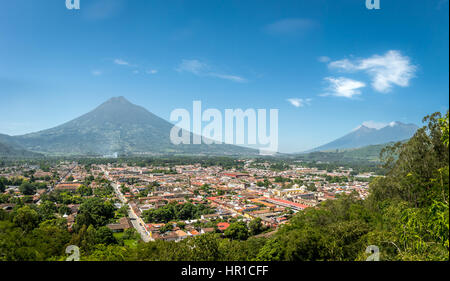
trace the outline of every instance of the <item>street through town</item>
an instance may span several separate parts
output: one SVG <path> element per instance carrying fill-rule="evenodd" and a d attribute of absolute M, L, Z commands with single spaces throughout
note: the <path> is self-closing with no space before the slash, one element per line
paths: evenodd
<path fill-rule="evenodd" d="M 103 167 L 102 166 L 102 170 L 109 181 L 111 181 L 111 184 L 115 192 L 122 204 L 127 204 L 129 208 L 128 212 L 130 220 L 133 226 L 140 235 L 143 241 L 145 242 L 154 241 L 150 234 L 145 228 L 145 223 L 142 218 L 137 215 L 134 211 L 130 204 L 123 194 L 120 189 L 120 185 L 116 182 L 114 181 L 112 177 L 109 176 L 109 172 Z"/>

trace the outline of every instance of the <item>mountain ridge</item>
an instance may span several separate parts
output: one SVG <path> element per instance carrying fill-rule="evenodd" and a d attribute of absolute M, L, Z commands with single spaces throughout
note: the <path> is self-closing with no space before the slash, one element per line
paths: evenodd
<path fill-rule="evenodd" d="M 25 149 L 19 145 L 15 143 L 13 137 L 4 134 L 0 134 L 0 157 L 3 158 L 34 158 L 44 156 L 41 154 L 32 152 Z"/>
<path fill-rule="evenodd" d="M 152 113 L 143 107 L 132 103 L 122 96 L 109 99 L 85 114 L 52 128 L 18 136 L 0 135 L 0 142 L 5 156 L 7 151 L 26 155 L 30 153 L 42 153 L 46 155 L 63 156 L 102 156 L 115 154 L 124 156 L 137 155 L 165 155 L 169 154 L 220 155 L 258 155 L 257 150 L 250 148 L 226 144 L 176 145 L 172 144 L 169 137 L 170 132 L 174 125 Z M 321 151 L 329 151 L 364 147 L 409 139 L 419 127 L 413 124 L 406 124 L 397 121 L 390 123 L 386 126 L 378 129 L 367 126 L 363 124 L 344 136 L 324 145 L 300 153 L 307 153 Z M 192 141 L 193 134 L 189 133 Z"/>
<path fill-rule="evenodd" d="M 237 155 L 246 154 L 253 155 L 259 152 L 253 149 L 227 144 L 173 145 L 170 140 L 170 131 L 174 125 L 152 113 L 143 107 L 133 104 L 122 96 L 111 98 L 86 114 L 55 127 L 40 131 L 19 136 L 13 136 L 14 141 L 28 150 L 53 155 L 110 155 L 116 153 L 123 155 L 132 155 L 136 154 L 145 155 L 180 154 Z"/>
<path fill-rule="evenodd" d="M 414 124 L 405 124 L 399 121 L 395 121 L 382 128 L 377 129 L 368 127 L 364 125 L 360 125 L 359 127 L 347 134 L 333 141 L 310 150 L 303 152 L 306 153 L 320 151 L 326 151 L 340 149 L 356 148 L 393 142 L 406 140 L 412 137 L 419 127 Z"/>

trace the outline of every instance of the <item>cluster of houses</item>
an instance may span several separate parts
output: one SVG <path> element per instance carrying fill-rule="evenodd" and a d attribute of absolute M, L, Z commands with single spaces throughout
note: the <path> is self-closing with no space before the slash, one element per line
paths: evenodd
<path fill-rule="evenodd" d="M 352 180 L 340 183 L 327 182 L 327 177 L 349 177 L 352 169 L 341 169 L 332 172 L 295 165 L 281 171 L 272 170 L 269 163 L 260 163 L 256 166 L 253 160 L 245 160 L 244 168 L 240 170 L 227 170 L 219 166 L 205 167 L 199 164 L 189 165 L 175 165 L 171 167 L 154 166 L 148 167 L 130 166 L 123 164 L 91 165 L 88 171 L 85 166 L 74 163 L 63 162 L 47 171 L 40 170 L 39 167 L 11 167 L 0 171 L 0 175 L 10 178 L 22 175 L 24 171 L 34 170 L 34 177 L 44 182 L 43 178 L 54 177 L 62 177 L 54 186 L 55 191 L 77 191 L 87 178 L 102 178 L 117 183 L 133 212 L 140 218 L 145 211 L 160 208 L 171 202 L 182 204 L 189 202 L 193 204 L 206 204 L 215 210 L 215 214 L 205 215 L 198 221 L 207 222 L 215 221 L 220 217 L 220 222 L 214 227 L 193 227 L 193 221 L 187 221 L 182 230 L 175 223 L 171 230 L 162 232 L 160 230 L 164 225 L 147 221 L 143 227 L 152 238 L 170 241 L 179 241 L 191 236 L 195 236 L 214 231 L 225 231 L 228 226 L 227 219 L 234 218 L 249 221 L 259 217 L 266 226 L 274 228 L 287 222 L 290 214 L 315 206 L 322 201 L 333 199 L 340 193 L 350 193 L 355 191 L 364 199 L 368 193 L 368 178 L 374 175 L 370 173 L 360 175 Z M 113 232 L 122 231 L 134 227 L 129 218 L 121 218 L 118 223 L 107 225 Z M 68 205 L 72 212 L 64 216 L 67 220 L 68 229 L 72 228 L 79 205 Z M 17 186 L 8 186 L 6 192 L 22 197 Z M 32 202 L 39 202 L 40 197 L 48 190 L 37 190 Z M 93 188 L 100 188 L 99 182 L 90 180 L 88 185 Z M 2 209 L 12 209 L 11 204 L 1 204 Z M 120 201 L 118 196 L 109 200 Z M 104 174 L 105 170 L 108 174 L 108 179 Z"/>

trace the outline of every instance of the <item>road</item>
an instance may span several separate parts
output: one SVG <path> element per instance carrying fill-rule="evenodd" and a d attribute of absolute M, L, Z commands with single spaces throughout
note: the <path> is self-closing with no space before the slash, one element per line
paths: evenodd
<path fill-rule="evenodd" d="M 59 179 L 51 186 L 44 192 L 47 193 L 49 193 L 48 194 L 54 191 L 55 186 L 62 182 L 72 171 L 75 167 L 76 165 L 71 166 L 73 167 L 69 167 L 68 171 Z M 37 202 L 38 206 L 41 202 L 41 199 L 40 198 Z"/>
<path fill-rule="evenodd" d="M 62 182 L 72 171 L 76 166 L 77 165 L 72 165 L 72 167 L 69 167 L 68 171 L 57 181 L 52 185 L 48 191 L 49 193 L 53 191 L 55 186 Z"/>
<path fill-rule="evenodd" d="M 122 193 L 120 189 L 120 185 L 117 183 L 113 181 L 112 177 L 109 176 L 109 172 L 103 167 L 102 166 L 102 170 L 109 181 L 111 181 L 112 186 L 115 192 L 122 204 L 127 204 L 129 208 L 128 214 L 131 222 L 133 226 L 140 235 L 143 241 L 145 242 L 154 241 L 154 240 L 144 226 L 145 224 L 141 217 L 138 216 L 131 207 L 130 203 L 128 203 L 128 201 Z"/>

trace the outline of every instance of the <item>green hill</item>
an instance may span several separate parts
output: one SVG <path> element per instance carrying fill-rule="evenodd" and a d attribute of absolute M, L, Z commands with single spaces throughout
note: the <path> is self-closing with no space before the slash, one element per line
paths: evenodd
<path fill-rule="evenodd" d="M 327 151 L 316 152 L 312 152 L 304 154 L 300 154 L 296 156 L 298 159 L 307 161 L 334 162 L 346 163 L 361 162 L 378 162 L 381 150 L 385 147 L 394 143 L 393 141 L 389 143 L 366 146 L 361 148 L 347 149 L 338 149 Z"/>
<path fill-rule="evenodd" d="M 40 154 L 28 151 L 16 144 L 12 141 L 12 137 L 5 135 L 1 135 L 0 133 L 0 158 L 32 158 L 44 156 Z"/>

